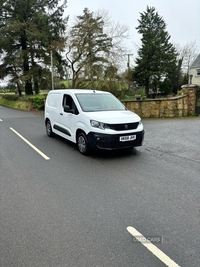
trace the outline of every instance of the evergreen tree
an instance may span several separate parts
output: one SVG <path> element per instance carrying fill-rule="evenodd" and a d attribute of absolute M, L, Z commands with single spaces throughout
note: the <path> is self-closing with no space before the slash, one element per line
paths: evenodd
<path fill-rule="evenodd" d="M 88 80 L 87 87 L 95 88 L 94 78 L 98 77 L 100 72 L 102 72 L 103 67 L 108 61 L 107 59 L 112 45 L 112 41 L 104 31 L 104 24 L 103 20 L 101 16 L 96 16 L 86 8 L 83 11 L 83 15 L 77 17 L 77 21 L 70 31 L 67 44 L 68 48 L 67 54 L 67 58 L 71 65 L 73 75 L 72 80 L 72 87 L 75 88 L 80 87 L 80 82 L 84 80 Z"/>
<path fill-rule="evenodd" d="M 53 51 L 55 65 L 61 66 L 61 51 L 65 41 L 64 36 L 67 24 L 67 18 L 63 18 L 63 13 L 66 6 L 66 0 L 65 0 L 59 5 L 60 0 L 1 0 L 0 9 L 0 57 L 1 61 L 0 66 L 0 73 L 1 77 L 5 77 L 9 75 L 16 84 L 17 84 L 19 93 L 21 92 L 21 85 L 25 84 L 25 91 L 27 95 L 31 95 L 33 91 L 32 85 L 34 85 L 36 93 L 38 92 L 39 88 L 38 82 L 42 79 L 42 76 L 50 74 L 50 51 Z M 63 65 L 66 63 L 62 60 Z"/>
<path fill-rule="evenodd" d="M 139 26 L 135 28 L 139 31 L 137 32 L 142 35 L 141 40 L 142 44 L 138 51 L 138 55 L 136 59 L 136 66 L 133 73 L 133 79 L 139 84 L 145 87 L 145 91 L 147 96 L 149 95 L 149 90 L 150 88 L 157 92 L 157 88 L 161 80 L 163 80 L 170 72 L 176 68 L 176 51 L 173 45 L 169 42 L 170 38 L 169 34 L 166 30 L 166 24 L 164 20 L 156 11 L 154 7 L 147 7 L 146 12 L 140 13 Z"/>

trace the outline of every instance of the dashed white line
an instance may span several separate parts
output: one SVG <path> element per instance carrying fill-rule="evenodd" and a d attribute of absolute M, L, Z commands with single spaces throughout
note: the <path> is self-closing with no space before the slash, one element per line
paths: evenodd
<path fill-rule="evenodd" d="M 15 130 L 14 129 L 10 127 L 10 131 L 11 130 L 17 135 L 25 142 L 39 154 L 46 160 L 47 160 L 51 159 L 47 156 L 32 144 L 20 134 Z"/>
<path fill-rule="evenodd" d="M 127 231 L 139 241 L 150 251 L 166 265 L 166 266 L 171 267 L 181 267 L 171 259 L 164 253 L 149 241 L 139 232 L 134 228 L 130 226 L 128 228 L 127 226 Z M 142 242 L 140 241 L 145 239 L 146 241 L 142 243 Z"/>
<path fill-rule="evenodd" d="M 1 122 L 4 120 L 0 119 L 0 123 Z"/>

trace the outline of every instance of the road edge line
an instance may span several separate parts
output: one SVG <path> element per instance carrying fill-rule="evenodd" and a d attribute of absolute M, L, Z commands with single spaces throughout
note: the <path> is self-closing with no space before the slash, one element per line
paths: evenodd
<path fill-rule="evenodd" d="M 10 126 L 10 130 L 11 130 L 17 135 L 25 142 L 32 148 L 40 155 L 46 160 L 50 160 L 51 159 L 47 156 L 41 151 L 32 144 L 20 134 L 15 130 L 11 127 Z"/>

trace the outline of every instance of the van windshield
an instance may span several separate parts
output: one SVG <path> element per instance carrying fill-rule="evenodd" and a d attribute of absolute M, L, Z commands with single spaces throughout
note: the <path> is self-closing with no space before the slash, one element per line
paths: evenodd
<path fill-rule="evenodd" d="M 81 107 L 84 112 L 106 111 L 122 110 L 126 110 L 126 109 L 120 101 L 114 96 L 110 94 L 105 94 L 91 93 L 85 94 L 81 93 L 77 93 L 76 96 L 77 99 Z"/>

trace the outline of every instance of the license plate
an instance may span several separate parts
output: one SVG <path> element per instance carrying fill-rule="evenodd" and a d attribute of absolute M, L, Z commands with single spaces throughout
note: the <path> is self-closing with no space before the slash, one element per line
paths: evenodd
<path fill-rule="evenodd" d="M 136 139 L 136 135 L 130 135 L 128 136 L 121 136 L 120 139 L 121 142 L 131 141 Z"/>

